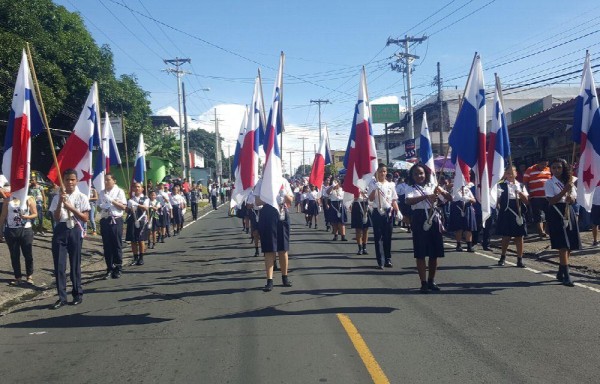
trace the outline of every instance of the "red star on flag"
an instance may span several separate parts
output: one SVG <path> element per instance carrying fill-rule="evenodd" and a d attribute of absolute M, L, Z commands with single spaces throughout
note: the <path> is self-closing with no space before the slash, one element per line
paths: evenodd
<path fill-rule="evenodd" d="M 87 171 L 82 169 L 81 172 L 83 173 L 83 177 L 78 181 L 82 182 L 86 182 L 88 184 L 91 179 L 92 175 L 88 172 Z"/>
<path fill-rule="evenodd" d="M 593 180 L 594 176 L 594 175 L 591 170 L 591 164 L 583 173 L 583 180 L 585 184 L 589 187 L 592 180 Z"/>

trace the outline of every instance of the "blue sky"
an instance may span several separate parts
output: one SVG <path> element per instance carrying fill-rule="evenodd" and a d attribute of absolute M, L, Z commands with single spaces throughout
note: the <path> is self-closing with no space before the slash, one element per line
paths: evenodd
<path fill-rule="evenodd" d="M 188 99 L 188 113 L 210 129 L 215 105 L 226 130 L 235 137 L 239 128 L 238 113 L 220 105 L 249 103 L 252 97 L 253 81 L 259 67 L 263 74 L 265 101 L 268 106 L 280 50 L 286 53 L 284 84 L 284 117 L 289 129 L 283 146 L 301 151 L 300 137 L 306 137 L 306 152 L 311 151 L 318 140 L 317 105 L 311 105 L 310 99 L 329 99 L 331 104 L 322 106 L 322 121 L 328 125 L 334 150 L 345 148 L 357 94 L 360 67 L 366 65 L 370 100 L 385 96 L 403 97 L 405 93 L 402 75 L 390 70 L 391 57 L 400 47 L 386 45 L 387 37 L 430 36 L 426 42 L 415 47 L 412 53 L 419 55 L 413 74 L 414 98 L 416 102 L 437 90 L 431 85 L 439 60 L 446 86 L 462 89 L 475 51 L 481 52 L 487 86 L 492 85 L 493 73 L 497 71 L 504 84 L 522 84 L 581 69 L 585 52 L 588 47 L 594 59 L 599 48 L 600 2 L 588 0 L 569 1 L 559 0 L 433 0 L 416 2 L 372 0 L 368 1 L 281 1 L 85 0 L 60 0 L 55 2 L 83 15 L 84 21 L 98 44 L 109 44 L 114 52 L 116 73 L 136 74 L 143 89 L 150 92 L 153 111 L 177 106 L 176 78 L 162 71 L 167 67 L 162 60 L 178 57 L 190 58 L 193 62 L 182 67 L 191 73 L 184 77 Z M 580 79 L 565 78 L 554 80 L 576 86 Z M 299 151 L 294 157 L 294 168 L 299 161 Z M 312 155 L 306 153 L 306 162 L 312 162 Z"/>

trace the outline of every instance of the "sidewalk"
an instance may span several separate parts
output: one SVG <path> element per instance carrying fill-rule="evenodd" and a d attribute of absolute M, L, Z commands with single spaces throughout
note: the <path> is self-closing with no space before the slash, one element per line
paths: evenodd
<path fill-rule="evenodd" d="M 1 254 L 0 261 L 0 316 L 11 307 L 19 303 L 41 295 L 56 296 L 55 281 L 53 275 L 53 263 L 51 249 L 52 233 L 47 233 L 44 237 L 36 235 L 34 239 L 33 252 L 34 263 L 33 286 L 25 283 L 18 286 L 8 285 L 14 278 L 10 261 L 10 257 L 6 244 L 0 243 Z M 101 279 L 106 269 L 102 249 L 102 241 L 100 235 L 93 236 L 89 235 L 84 240 L 82 251 L 82 281 L 84 285 L 92 281 Z M 124 266 L 128 265 L 132 257 L 131 247 L 123 243 Z M 198 218 L 212 209 L 210 204 L 198 209 Z M 191 210 L 188 209 L 185 216 L 185 226 L 191 222 Z M 21 266 L 23 273 L 25 268 L 23 258 L 21 258 Z M 153 250 L 148 250 L 146 254 L 152 254 Z M 160 244 L 155 245 L 160 249 Z M 70 287 L 69 277 L 67 282 Z"/>

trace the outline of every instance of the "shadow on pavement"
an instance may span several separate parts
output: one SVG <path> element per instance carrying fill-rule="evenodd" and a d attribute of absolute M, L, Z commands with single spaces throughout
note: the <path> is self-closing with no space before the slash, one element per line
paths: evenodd
<path fill-rule="evenodd" d="M 6 328 L 35 328 L 39 329 L 50 328 L 73 328 L 96 327 L 110 327 L 132 325 L 143 325 L 160 323 L 172 320 L 170 319 L 157 318 L 149 316 L 149 314 L 131 315 L 103 316 L 88 315 L 78 313 L 74 314 L 67 314 L 62 316 L 46 318 L 3 325 Z"/>
<path fill-rule="evenodd" d="M 318 309 L 291 311 L 282 310 L 272 307 L 268 307 L 255 310 L 201 319 L 202 321 L 209 320 L 238 319 L 237 318 L 265 317 L 284 316 L 297 316 L 310 315 L 333 314 L 343 313 L 346 314 L 388 314 L 397 310 L 397 308 L 387 307 L 337 307 Z"/>

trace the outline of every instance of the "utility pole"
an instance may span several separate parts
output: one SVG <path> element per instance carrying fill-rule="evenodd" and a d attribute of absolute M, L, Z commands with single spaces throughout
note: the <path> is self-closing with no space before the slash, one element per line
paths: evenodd
<path fill-rule="evenodd" d="M 215 166 L 217 183 L 218 182 L 220 186 L 222 182 L 222 164 L 221 155 L 220 142 L 219 125 L 219 121 L 224 121 L 217 118 L 217 111 L 215 106 L 214 113 L 215 117 L 213 121 L 215 122 L 215 158 L 216 162 Z"/>
<path fill-rule="evenodd" d="M 397 53 L 396 55 L 398 64 L 391 64 L 391 69 L 400 72 L 404 71 L 407 78 L 407 98 L 409 118 L 408 139 L 414 139 L 414 123 L 412 99 L 411 80 L 411 64 L 415 59 L 419 59 L 419 56 L 410 54 L 410 43 L 421 43 L 427 40 L 427 36 L 415 37 L 405 35 L 405 39 L 395 39 L 389 38 L 386 45 L 395 44 L 404 47 L 404 53 Z"/>
<path fill-rule="evenodd" d="M 182 91 L 183 111 L 185 134 L 185 161 L 183 165 L 183 179 L 186 179 L 186 175 L 189 184 L 190 182 L 191 185 L 190 152 L 189 144 L 188 125 L 187 112 L 186 108 L 185 85 L 182 81 Z"/>
<path fill-rule="evenodd" d="M 443 114 L 442 88 L 442 81 L 441 76 L 440 61 L 437 64 L 437 80 L 438 92 L 439 114 L 439 120 L 440 128 L 439 135 L 440 145 L 439 154 L 441 157 L 444 152 L 443 139 L 443 129 L 444 125 Z"/>
<path fill-rule="evenodd" d="M 293 171 L 292 162 L 292 153 L 294 153 L 294 151 L 288 151 L 289 155 L 289 160 L 290 160 L 289 162 L 290 171 L 289 173 L 291 178 L 292 176 Z"/>
<path fill-rule="evenodd" d="M 305 140 L 307 140 L 306 136 L 299 139 L 302 140 L 302 176 L 304 176 L 305 172 Z"/>
<path fill-rule="evenodd" d="M 191 63 L 191 59 L 187 58 L 181 58 L 177 57 L 174 59 L 165 59 L 162 61 L 166 64 L 170 64 L 175 66 L 175 69 L 169 68 L 163 70 L 169 73 L 175 73 L 177 78 L 178 90 L 178 101 L 179 123 L 181 155 L 181 161 L 183 172 L 183 178 L 186 179 L 186 163 L 184 151 L 185 151 L 184 144 L 183 134 L 182 109 L 182 105 L 181 78 L 183 74 L 190 73 L 180 69 L 181 65 L 185 63 Z"/>
<path fill-rule="evenodd" d="M 231 181 L 233 178 L 231 167 L 231 157 L 230 150 L 231 146 L 232 145 L 228 144 L 228 156 L 229 174 L 229 180 Z"/>
<path fill-rule="evenodd" d="M 319 116 L 319 137 L 321 137 L 321 131 L 322 127 L 321 122 L 321 104 L 328 104 L 330 103 L 329 100 L 325 100 L 320 99 L 316 100 L 310 100 L 310 103 L 314 103 L 318 104 Z"/>

